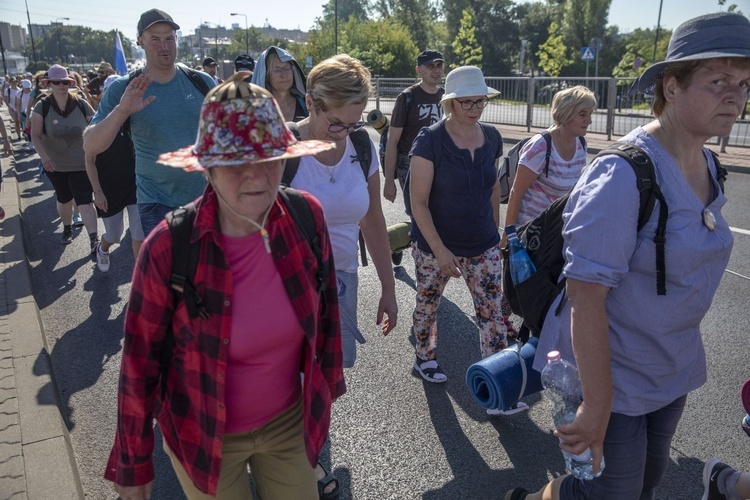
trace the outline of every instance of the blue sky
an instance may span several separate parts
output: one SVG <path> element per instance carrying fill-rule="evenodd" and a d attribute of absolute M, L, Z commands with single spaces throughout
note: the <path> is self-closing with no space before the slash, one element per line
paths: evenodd
<path fill-rule="evenodd" d="M 151 8 L 160 8 L 171 14 L 177 23 L 181 25 L 184 34 L 189 34 L 203 21 L 229 26 L 234 22 L 244 28 L 245 18 L 241 16 L 230 17 L 231 12 L 238 12 L 248 15 L 248 25 L 263 26 L 266 22 L 275 27 L 307 30 L 322 13 L 323 0 L 256 0 L 243 2 L 224 0 L 158 0 L 132 0 L 98 3 L 87 0 L 27 0 L 32 23 L 46 24 L 62 17 L 70 17 L 64 23 L 90 26 L 102 30 L 118 29 L 131 39 L 135 38 L 137 21 L 141 13 Z M 647 28 L 656 26 L 659 8 L 659 0 L 612 0 L 609 23 L 618 25 L 624 33 L 640 27 Z M 662 26 L 672 29 L 689 18 L 719 10 L 717 0 L 663 0 Z M 24 0 L 3 0 L 0 4 L 0 20 L 14 24 L 27 24 Z M 750 15 L 750 0 L 727 0 L 727 4 L 735 3 L 746 15 Z"/>

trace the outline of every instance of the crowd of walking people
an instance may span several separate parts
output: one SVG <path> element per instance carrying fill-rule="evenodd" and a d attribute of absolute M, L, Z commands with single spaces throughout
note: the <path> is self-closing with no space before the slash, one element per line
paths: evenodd
<path fill-rule="evenodd" d="M 497 170 L 505 152 L 499 129 L 480 121 L 485 107 L 497 94 L 477 66 L 456 66 L 441 83 L 446 62 L 438 51 L 426 49 L 416 57 L 417 82 L 396 98 L 381 183 L 378 149 L 364 130 L 363 114 L 372 93 L 370 70 L 358 59 L 342 53 L 320 62 L 306 75 L 290 51 L 273 45 L 256 57 L 238 55 L 233 75 L 222 81 L 214 58 L 205 58 L 199 71 L 176 63 L 178 24 L 165 11 L 150 9 L 138 20 L 138 42 L 147 55 L 144 69 L 121 77 L 104 61 L 85 85 L 80 75 L 56 64 L 39 74 L 8 80 L 2 94 L 11 118 L 11 130 L 0 120 L 4 154 L 13 154 L 11 134 L 26 134 L 54 191 L 63 244 L 72 243 L 78 213 L 100 273 L 110 270 L 110 252 L 124 237 L 126 212 L 135 266 L 125 321 L 115 439 L 105 473 L 123 500 L 149 499 L 154 481 L 154 418 L 161 431 L 164 447 L 187 498 L 249 498 L 248 466 L 259 498 L 337 499 L 341 491 L 338 479 L 318 462 L 329 435 L 332 403 L 346 393 L 345 370 L 353 367 L 365 338 L 359 326 L 358 269 L 368 253 L 381 286 L 376 311 L 367 311 L 383 334 L 408 330 L 415 339 L 414 372 L 428 383 L 446 383 L 449 375 L 438 362 L 438 306 L 449 279 L 463 278 L 472 297 L 481 358 L 492 356 L 515 343 L 516 332 L 502 288 L 503 227 L 530 222 L 562 196 L 569 196 L 563 216 L 564 291 L 550 308 L 538 344 L 534 367 L 541 372 L 548 351 L 559 351 L 580 373 L 583 402 L 573 422 L 556 426 L 561 449 L 573 454 L 591 451 L 595 479 L 561 475 L 534 493 L 519 486 L 507 492 L 506 500 L 653 498 L 668 465 L 670 446 L 689 393 L 706 383 L 706 362 L 700 329 L 732 250 L 733 237 L 721 210 L 726 202 L 720 165 L 704 145 L 709 138 L 725 136 L 746 105 L 750 83 L 750 20 L 738 14 L 718 13 L 689 20 L 674 30 L 666 59 L 647 68 L 631 90 L 653 95 L 654 120 L 622 138 L 651 159 L 660 198 L 641 224 L 637 176 L 620 155 L 601 155 L 588 165 L 585 136 L 598 100 L 581 85 L 557 92 L 552 103 L 553 127 L 532 137 L 521 150 L 503 221 Z M 395 201 L 397 179 L 410 217 L 416 294 L 410 322 L 399 314 L 389 238 L 381 200 Z M 749 498 L 750 477 L 714 459 L 705 464 L 706 499 Z M 521 400 L 510 408 L 488 408 L 488 415 L 507 417 L 529 409 Z"/>

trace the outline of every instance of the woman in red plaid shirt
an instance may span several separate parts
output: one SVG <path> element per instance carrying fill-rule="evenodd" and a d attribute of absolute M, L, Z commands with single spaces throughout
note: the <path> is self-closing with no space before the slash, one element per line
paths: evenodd
<path fill-rule="evenodd" d="M 117 434 L 105 475 L 124 500 L 149 498 L 154 477 L 152 454 L 154 445 L 153 418 L 157 419 L 164 437 L 164 446 L 187 498 L 250 499 L 246 468 L 250 465 L 256 490 L 261 498 L 317 499 L 318 495 L 314 467 L 328 432 L 331 402 L 345 392 L 335 274 L 329 236 L 320 205 L 311 195 L 303 194 L 313 216 L 323 258 L 318 261 L 308 241 L 298 230 L 278 189 L 285 159 L 322 152 L 333 146 L 325 141 L 297 141 L 285 125 L 277 104 L 268 91 L 244 81 L 241 72 L 208 93 L 202 108 L 196 145 L 159 157 L 165 165 L 204 173 L 209 183 L 202 197 L 197 200 L 190 245 L 200 245 L 199 263 L 192 281 L 209 315 L 191 318 L 186 302 L 170 283 L 172 272 L 172 236 L 167 222 L 162 222 L 146 239 L 136 265 L 125 323 L 125 334 L 119 391 Z M 160 381 L 165 340 L 172 334 L 167 377 Z M 324 287 L 318 287 L 317 270 L 319 262 L 329 263 Z M 148 85 L 135 81 L 126 90 L 141 96 Z"/>

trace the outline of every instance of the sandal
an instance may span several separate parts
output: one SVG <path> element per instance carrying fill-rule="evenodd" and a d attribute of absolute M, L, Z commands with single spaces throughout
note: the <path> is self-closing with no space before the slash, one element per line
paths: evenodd
<path fill-rule="evenodd" d="M 439 366 L 436 360 L 430 360 L 424 361 L 417 357 L 414 363 L 414 368 L 421 376 L 425 380 L 432 383 L 443 383 L 447 381 L 447 377 L 443 371 Z"/>
<path fill-rule="evenodd" d="M 529 406 L 525 403 L 519 401 L 515 404 L 511 406 L 508 410 L 494 409 L 487 409 L 487 414 L 491 416 L 509 416 L 529 410 Z"/>
<path fill-rule="evenodd" d="M 317 464 L 324 472 L 325 476 L 317 481 L 318 492 L 320 500 L 338 500 L 340 492 L 339 483 L 336 477 L 323 466 L 321 462 Z M 325 493 L 326 488 L 332 483 L 335 483 L 335 487 L 332 491 Z"/>

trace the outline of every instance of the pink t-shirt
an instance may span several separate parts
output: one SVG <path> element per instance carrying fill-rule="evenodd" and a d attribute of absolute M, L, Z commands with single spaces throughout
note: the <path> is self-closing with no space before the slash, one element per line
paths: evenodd
<path fill-rule="evenodd" d="M 234 302 L 225 398 L 227 412 L 226 433 L 239 433 L 259 428 L 292 406 L 301 395 L 301 360 L 304 334 L 271 256 L 266 250 L 259 232 L 246 237 L 236 238 L 223 236 L 224 249 L 232 274 L 234 294 Z"/>
<path fill-rule="evenodd" d="M 519 159 L 519 165 L 524 165 L 539 176 L 529 188 L 522 199 L 516 224 L 520 225 L 534 218 L 547 208 L 557 199 L 569 192 L 577 182 L 586 163 L 587 155 L 586 151 L 578 138 L 576 138 L 576 151 L 572 159 L 568 161 L 563 159 L 558 153 L 553 143 L 550 158 L 548 176 L 544 174 L 547 147 L 547 143 L 541 134 L 536 134 L 522 148 Z"/>

